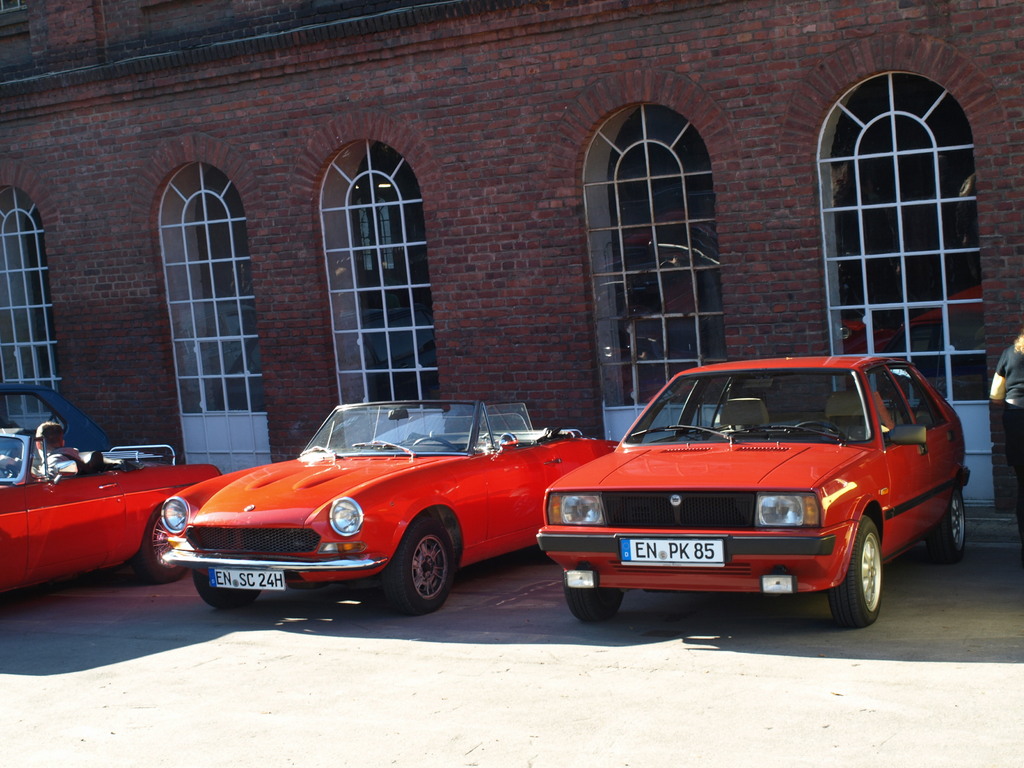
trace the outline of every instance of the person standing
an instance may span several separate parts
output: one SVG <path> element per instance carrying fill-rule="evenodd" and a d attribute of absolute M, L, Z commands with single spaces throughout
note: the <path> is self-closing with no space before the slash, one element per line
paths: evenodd
<path fill-rule="evenodd" d="M 1016 503 L 1015 507 L 1018 529 L 1022 546 L 1021 552 L 1022 566 L 1024 566 L 1024 328 L 1013 344 L 1003 351 L 997 364 L 990 392 L 990 400 L 1004 402 L 1002 417 L 1005 441 L 1005 453 L 1007 462 L 1014 470 L 1017 481 Z"/>

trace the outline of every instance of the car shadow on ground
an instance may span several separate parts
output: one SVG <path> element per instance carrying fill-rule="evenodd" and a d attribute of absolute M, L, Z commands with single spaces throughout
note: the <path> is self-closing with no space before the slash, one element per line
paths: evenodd
<path fill-rule="evenodd" d="M 977 545 L 955 566 L 929 564 L 923 547 L 916 548 L 887 566 L 883 610 L 877 623 L 860 631 L 835 628 L 823 593 L 775 597 L 748 594 L 629 592 L 618 615 L 606 622 L 585 624 L 573 618 L 563 600 L 560 569 L 537 550 L 524 550 L 464 569 L 457 577 L 453 593 L 441 611 L 416 618 L 395 614 L 378 589 L 360 590 L 333 585 L 318 589 L 265 593 L 252 605 L 234 610 L 214 610 L 199 600 L 189 579 L 165 586 L 140 585 L 127 570 L 97 573 L 63 584 L 0 595 L 0 674 L 51 675 L 93 668 L 213 640 L 232 633 L 290 632 L 327 638 L 492 645 L 573 645 L 591 647 L 625 647 L 664 643 L 689 651 L 851 659 L 972 663 L 1024 661 L 1024 577 L 1015 546 Z"/>

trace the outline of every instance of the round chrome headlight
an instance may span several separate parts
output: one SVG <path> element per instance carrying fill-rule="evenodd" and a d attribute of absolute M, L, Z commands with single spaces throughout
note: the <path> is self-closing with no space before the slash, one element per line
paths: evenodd
<path fill-rule="evenodd" d="M 356 534 L 360 529 L 363 522 L 363 511 L 357 502 L 350 498 L 345 497 L 337 500 L 333 503 L 330 512 L 330 525 L 339 534 L 343 536 L 350 536 Z"/>
<path fill-rule="evenodd" d="M 180 534 L 185 528 L 187 523 L 189 508 L 187 503 L 179 497 L 171 497 L 164 502 L 161 512 L 161 517 L 164 528 L 169 532 L 173 534 Z"/>

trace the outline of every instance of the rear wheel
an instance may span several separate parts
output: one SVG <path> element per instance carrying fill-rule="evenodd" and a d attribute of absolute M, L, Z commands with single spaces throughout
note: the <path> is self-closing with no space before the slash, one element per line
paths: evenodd
<path fill-rule="evenodd" d="M 178 580 L 185 574 L 186 568 L 168 563 L 164 558 L 169 551 L 168 533 L 161 523 L 159 507 L 150 516 L 144 529 L 140 548 L 130 560 L 129 564 L 140 579 L 153 584 L 164 584 Z"/>
<path fill-rule="evenodd" d="M 842 582 L 828 591 L 829 604 L 835 623 L 841 627 L 862 628 L 874 623 L 879 613 L 882 591 L 882 563 L 880 539 L 876 525 L 869 517 L 863 517 L 858 526 L 848 570 Z"/>
<path fill-rule="evenodd" d="M 567 604 L 573 615 L 582 622 L 595 622 L 609 620 L 619 611 L 623 597 L 623 591 L 616 588 L 572 588 L 564 585 L 564 591 Z"/>
<path fill-rule="evenodd" d="M 402 539 L 391 562 L 382 573 L 382 582 L 386 599 L 395 610 L 410 615 L 422 615 L 439 609 L 448 598 L 454 579 L 455 565 L 453 548 L 448 532 L 439 521 L 431 517 L 421 516 L 413 521 Z"/>
<path fill-rule="evenodd" d="M 935 563 L 948 564 L 959 562 L 964 557 L 966 538 L 965 511 L 961 488 L 954 488 L 949 506 L 940 523 L 928 536 L 926 541 L 929 558 Z"/>
<path fill-rule="evenodd" d="M 239 589 L 214 587 L 210 585 L 207 570 L 194 570 L 192 574 L 195 587 L 199 595 L 206 603 L 215 608 L 222 609 L 240 608 L 252 604 L 260 594 L 260 590 Z"/>

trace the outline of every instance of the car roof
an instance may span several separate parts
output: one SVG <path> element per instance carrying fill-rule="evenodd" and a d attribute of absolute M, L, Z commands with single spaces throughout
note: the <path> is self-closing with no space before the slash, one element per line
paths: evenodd
<path fill-rule="evenodd" d="M 875 364 L 896 362 L 907 365 L 906 360 L 898 360 L 890 357 L 874 356 L 804 356 L 802 357 L 783 357 L 742 360 L 711 364 L 690 369 L 678 374 L 682 376 L 710 372 L 720 372 L 769 370 L 829 369 L 841 371 L 863 370 Z"/>

